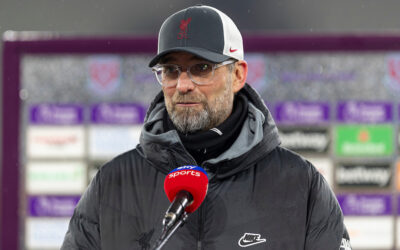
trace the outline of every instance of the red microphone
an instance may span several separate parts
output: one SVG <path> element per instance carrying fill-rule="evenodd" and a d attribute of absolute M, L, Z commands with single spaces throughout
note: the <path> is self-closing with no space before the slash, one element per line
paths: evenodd
<path fill-rule="evenodd" d="M 171 171 L 166 177 L 164 183 L 164 190 L 170 202 L 172 202 L 166 213 L 163 223 L 164 226 L 169 227 L 175 224 L 176 220 L 180 218 L 184 212 L 191 213 L 195 211 L 201 204 L 205 198 L 208 188 L 208 176 L 203 168 L 196 166 L 182 166 Z"/>

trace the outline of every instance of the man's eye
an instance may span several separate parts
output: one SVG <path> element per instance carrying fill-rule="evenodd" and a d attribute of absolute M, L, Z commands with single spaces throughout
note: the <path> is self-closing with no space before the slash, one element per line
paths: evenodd
<path fill-rule="evenodd" d="M 212 65 L 205 63 L 199 63 L 201 64 L 196 64 L 191 67 L 191 70 L 193 74 L 206 74 L 211 72 L 212 70 Z"/>
<path fill-rule="evenodd" d="M 165 66 L 164 65 L 163 72 L 168 74 L 177 72 L 177 69 L 175 67 L 171 66 Z"/>

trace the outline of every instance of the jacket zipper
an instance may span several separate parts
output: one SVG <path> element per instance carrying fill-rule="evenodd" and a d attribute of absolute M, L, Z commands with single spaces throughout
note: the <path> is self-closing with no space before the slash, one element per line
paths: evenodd
<path fill-rule="evenodd" d="M 206 199 L 205 199 L 202 204 L 199 208 L 199 213 L 198 222 L 199 224 L 198 233 L 197 250 L 202 250 L 203 248 L 202 240 L 204 239 L 204 229 L 205 219 L 206 203 Z M 209 178 L 210 178 L 210 176 L 207 164 L 206 164 L 203 162 L 200 166 L 206 171 Z"/>

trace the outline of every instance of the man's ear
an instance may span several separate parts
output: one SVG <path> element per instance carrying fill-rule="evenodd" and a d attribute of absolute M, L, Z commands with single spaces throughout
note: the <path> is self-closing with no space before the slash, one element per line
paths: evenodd
<path fill-rule="evenodd" d="M 240 60 L 236 62 L 235 65 L 233 72 L 232 71 L 233 77 L 233 92 L 236 93 L 244 86 L 247 78 L 248 69 L 248 65 L 246 61 L 242 60 Z"/>

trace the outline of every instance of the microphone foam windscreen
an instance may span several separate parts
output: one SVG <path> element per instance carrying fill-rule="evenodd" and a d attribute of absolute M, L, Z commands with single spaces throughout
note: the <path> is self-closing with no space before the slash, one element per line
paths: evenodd
<path fill-rule="evenodd" d="M 193 201 L 190 205 L 186 207 L 185 211 L 189 213 L 193 212 L 200 206 L 204 199 L 206 195 L 208 188 L 208 178 L 207 174 L 203 168 L 196 166 L 183 166 L 175 169 L 170 172 L 166 177 L 164 183 L 164 189 L 167 196 L 170 202 L 174 200 L 178 192 L 184 190 L 189 192 L 193 197 Z"/>

